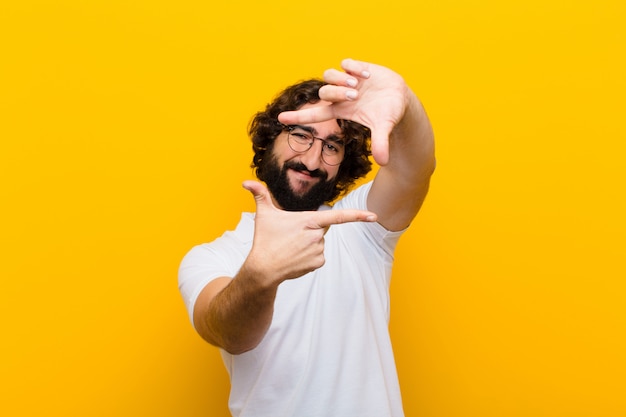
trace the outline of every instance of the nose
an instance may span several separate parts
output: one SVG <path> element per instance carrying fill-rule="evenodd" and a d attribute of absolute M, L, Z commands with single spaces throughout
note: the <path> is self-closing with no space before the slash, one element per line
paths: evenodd
<path fill-rule="evenodd" d="M 301 155 L 300 160 L 307 168 L 309 171 L 313 171 L 319 168 L 322 164 L 322 149 L 323 143 L 319 140 L 314 140 L 312 145 L 310 149 L 309 149 Z"/>

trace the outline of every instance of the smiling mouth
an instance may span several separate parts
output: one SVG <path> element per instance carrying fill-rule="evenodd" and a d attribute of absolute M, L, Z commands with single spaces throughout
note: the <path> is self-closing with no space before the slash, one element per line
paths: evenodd
<path fill-rule="evenodd" d="M 293 192 L 298 195 L 302 195 L 307 192 L 316 184 L 320 181 L 319 176 L 312 175 L 310 171 L 303 170 L 288 169 L 294 173 L 288 177 L 290 177 L 290 184 Z"/>
<path fill-rule="evenodd" d="M 303 177 L 311 179 L 314 178 L 319 178 L 319 175 L 316 175 L 310 171 L 306 170 L 301 170 L 290 168 L 290 170 L 296 173 L 299 177 Z"/>

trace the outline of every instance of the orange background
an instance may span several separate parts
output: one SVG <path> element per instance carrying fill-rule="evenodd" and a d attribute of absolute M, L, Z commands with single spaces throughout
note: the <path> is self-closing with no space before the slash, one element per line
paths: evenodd
<path fill-rule="evenodd" d="M 227 416 L 228 380 L 216 349 L 202 342 L 190 326 L 176 284 L 177 266 L 188 249 L 234 227 L 242 210 L 253 210 L 253 200 L 240 183 L 253 177 L 246 128 L 251 116 L 287 84 L 317 75 L 348 57 L 385 64 L 401 73 L 426 105 L 436 131 L 438 167 L 424 208 L 398 249 L 392 288 L 392 332 L 407 416 L 452 417 L 626 416 L 626 267 L 625 176 L 626 12 L 623 1 L 452 1 L 446 0 L 321 3 L 278 1 L 243 4 L 194 1 L 24 1 L 0 4 L 0 275 L 0 315 L 2 334 L 0 416 Z"/>

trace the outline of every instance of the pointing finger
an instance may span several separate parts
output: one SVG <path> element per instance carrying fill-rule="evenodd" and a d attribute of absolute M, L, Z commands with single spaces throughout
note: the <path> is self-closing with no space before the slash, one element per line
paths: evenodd
<path fill-rule="evenodd" d="M 315 213 L 316 226 L 320 228 L 326 228 L 332 225 L 353 222 L 374 222 L 378 219 L 375 213 L 363 210 L 346 209 L 344 210 L 332 210 L 320 211 Z"/>
<path fill-rule="evenodd" d="M 331 107 L 328 105 L 319 105 L 321 106 L 309 107 L 309 108 L 292 111 L 283 112 L 278 115 L 278 120 L 282 123 L 287 125 L 313 123 L 331 120 L 336 118 Z"/>

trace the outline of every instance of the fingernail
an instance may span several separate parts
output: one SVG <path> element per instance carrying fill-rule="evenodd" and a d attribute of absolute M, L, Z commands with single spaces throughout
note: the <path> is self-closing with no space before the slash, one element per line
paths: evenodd
<path fill-rule="evenodd" d="M 346 82 L 347 85 L 351 87 L 356 87 L 357 83 L 357 80 L 353 78 L 348 78 Z"/>
<path fill-rule="evenodd" d="M 370 72 L 366 71 L 362 71 L 361 76 L 364 78 L 369 78 L 370 76 Z"/>
<path fill-rule="evenodd" d="M 353 90 L 350 90 L 346 92 L 346 97 L 351 100 L 353 100 L 357 98 L 357 92 Z"/>
<path fill-rule="evenodd" d="M 368 216 L 366 218 L 367 221 L 372 222 L 376 220 L 376 216 L 372 215 Z"/>

